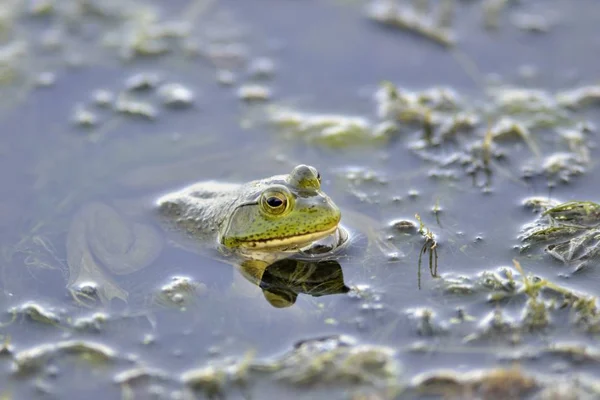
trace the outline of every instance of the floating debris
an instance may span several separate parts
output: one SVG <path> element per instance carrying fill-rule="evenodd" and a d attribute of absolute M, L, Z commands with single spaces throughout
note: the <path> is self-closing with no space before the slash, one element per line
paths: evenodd
<path fill-rule="evenodd" d="M 155 89 L 161 81 L 161 79 L 158 74 L 152 73 L 139 73 L 130 77 L 126 80 L 125 85 L 126 90 L 131 91 L 147 91 Z"/>
<path fill-rule="evenodd" d="M 117 97 L 115 105 L 115 110 L 120 113 L 133 116 L 141 117 L 149 120 L 153 120 L 157 117 L 158 113 L 155 107 L 151 104 L 147 102 L 140 101 L 132 99 L 128 97 L 122 93 Z"/>
<path fill-rule="evenodd" d="M 74 112 L 72 119 L 75 124 L 82 127 L 92 127 L 97 125 L 99 121 L 97 116 L 92 112 L 86 109 L 81 105 L 77 105 Z"/>
<path fill-rule="evenodd" d="M 100 332 L 109 319 L 109 315 L 105 313 L 101 312 L 97 312 L 87 317 L 80 317 L 73 321 L 72 326 L 78 330 L 85 331 Z"/>
<path fill-rule="evenodd" d="M 397 220 L 390 222 L 390 227 L 395 230 L 400 232 L 407 233 L 414 233 L 418 231 L 418 225 L 414 221 L 406 220 L 400 219 L 402 220 Z"/>
<path fill-rule="evenodd" d="M 535 212 L 542 212 L 548 209 L 556 206 L 561 203 L 557 200 L 544 197 L 533 197 L 529 197 L 523 200 L 522 205 L 526 208 L 531 210 Z"/>
<path fill-rule="evenodd" d="M 206 285 L 193 281 L 192 278 L 176 276 L 171 278 L 171 281 L 160 289 L 159 302 L 173 305 L 182 306 L 192 301 L 207 290 Z"/>
<path fill-rule="evenodd" d="M 251 84 L 247 84 L 239 87 L 237 94 L 240 99 L 247 102 L 264 102 L 270 100 L 272 96 L 272 92 L 268 87 L 260 85 Z"/>
<path fill-rule="evenodd" d="M 99 89 L 92 92 L 92 100 L 94 104 L 100 107 L 110 107 L 113 102 L 115 98 L 114 94 L 107 90 L 103 89 Z"/>
<path fill-rule="evenodd" d="M 162 100 L 163 104 L 170 107 L 187 107 L 191 105 L 194 101 L 194 93 L 188 88 L 178 83 L 169 83 L 163 85 L 159 87 L 158 91 L 158 95 Z"/>

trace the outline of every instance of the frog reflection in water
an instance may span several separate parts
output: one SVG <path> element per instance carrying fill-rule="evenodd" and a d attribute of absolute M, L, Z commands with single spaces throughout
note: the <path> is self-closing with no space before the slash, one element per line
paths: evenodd
<path fill-rule="evenodd" d="M 275 307 L 284 307 L 293 304 L 298 292 L 311 293 L 311 285 L 317 288 L 322 281 L 334 282 L 329 288 L 313 295 L 347 292 L 338 262 L 338 273 L 330 259 L 322 270 L 330 273 L 319 274 L 319 259 L 330 255 L 346 243 L 348 235 L 340 225 L 341 212 L 329 197 L 321 191 L 321 180 L 316 168 L 300 164 L 288 175 L 281 175 L 244 184 L 230 184 L 211 181 L 198 183 L 161 197 L 156 202 L 156 208 L 164 231 L 174 233 L 173 238 L 178 245 L 193 251 L 216 247 L 222 256 L 238 266 L 244 277 L 263 289 L 266 298 Z M 70 277 L 68 285 L 74 294 L 86 296 L 93 287 L 89 283 L 95 283 L 95 292 L 104 303 L 114 298 L 127 299 L 127 293 L 110 278 L 109 274 L 124 275 L 138 271 L 153 262 L 161 252 L 163 244 L 161 234 L 149 226 L 126 221 L 110 206 L 99 203 L 92 203 L 82 208 L 72 223 L 67 240 L 67 248 Z M 271 265 L 274 273 L 265 275 L 265 270 Z M 303 270 L 298 275 L 290 266 Z M 287 274 L 288 282 L 279 278 Z M 270 277 L 271 285 L 262 277 Z"/>

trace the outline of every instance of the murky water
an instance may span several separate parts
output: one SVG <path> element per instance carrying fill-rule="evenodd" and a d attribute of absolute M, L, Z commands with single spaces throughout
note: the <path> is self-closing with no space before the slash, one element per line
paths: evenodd
<path fill-rule="evenodd" d="M 478 398 L 522 398 L 560 393 L 556 381 L 591 398 L 599 397 L 598 314 L 569 301 L 596 295 L 599 279 L 596 261 L 577 272 L 541 251 L 518 251 L 521 227 L 539 216 L 522 204 L 528 197 L 597 201 L 599 183 L 596 156 L 598 91 L 590 107 L 548 106 L 552 111 L 516 106 L 515 97 L 494 98 L 489 89 L 538 89 L 553 100 L 554 93 L 597 84 L 600 6 L 593 2 L 533 1 L 498 9 L 498 29 L 486 30 L 484 21 L 501 2 L 453 2 L 456 45 L 448 48 L 413 32 L 384 26 L 368 18 L 363 2 L 274 0 L 150 2 L 80 2 L 66 0 L 27 6 L 6 5 L 3 69 L 3 105 L 0 174 L 1 311 L 0 398 L 282 398 L 439 398 L 472 394 Z M 132 221 L 157 226 L 150 205 L 159 195 L 207 179 L 240 182 L 287 173 L 299 162 L 316 166 L 323 177 L 323 190 L 344 209 L 342 222 L 351 228 L 353 243 L 333 261 L 301 266 L 284 262 L 270 267 L 258 287 L 229 264 L 183 250 L 161 236 L 165 246 L 151 265 L 135 273 L 109 277 L 128 297 L 106 305 L 94 296 L 73 296 L 66 286 L 70 276 L 66 241 L 76 212 L 91 202 L 107 203 Z M 380 120 L 374 95 L 383 81 L 391 81 L 408 100 L 431 88 L 449 88 L 461 99 L 448 110 L 434 105 L 417 120 L 398 116 L 395 133 L 378 139 L 368 135 Z M 355 116 L 368 122 L 355 136 L 324 136 L 317 126 L 301 135 L 269 123 L 270 105 L 313 115 Z M 476 127 L 434 144 L 427 142 L 428 122 L 439 132 L 445 119 L 460 112 L 478 117 Z M 517 127 L 490 140 L 485 130 L 507 116 L 527 127 L 530 136 L 519 136 Z M 194 96 L 190 102 L 180 93 L 177 104 L 166 104 L 163 83 L 179 83 Z M 561 288 L 530 289 L 535 279 L 525 282 L 512 260 L 517 258 L 525 273 L 546 279 Z M 240 99 L 240 87 L 248 87 L 271 92 L 269 100 Z M 355 213 L 374 222 L 380 246 L 376 246 Z M 547 158 L 557 152 L 572 157 L 560 165 Z M 426 20 L 442 10 L 441 3 L 420 15 Z M 554 122 L 526 125 L 540 115 Z M 296 274 L 316 269 L 307 281 Z M 332 339 L 310 347 L 310 340 Z M 418 233 L 417 213 L 425 226 Z M 500 291 L 504 299 L 489 300 Z"/>

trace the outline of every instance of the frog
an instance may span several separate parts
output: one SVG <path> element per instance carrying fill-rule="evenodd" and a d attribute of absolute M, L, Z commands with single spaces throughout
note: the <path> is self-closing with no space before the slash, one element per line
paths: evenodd
<path fill-rule="evenodd" d="M 301 164 L 294 167 L 290 173 L 241 183 L 214 181 L 202 181 L 156 196 L 151 205 L 151 211 L 157 222 L 158 227 L 131 221 L 109 205 L 101 202 L 92 202 L 82 207 L 73 220 L 67 236 L 67 263 L 69 267 L 68 289 L 76 296 L 97 296 L 105 304 L 115 298 L 127 301 L 128 293 L 117 284 L 114 276 L 130 274 L 143 269 L 157 259 L 166 243 L 196 253 L 208 254 L 236 266 L 244 278 L 260 287 L 266 269 L 279 261 L 294 258 L 296 265 L 302 267 L 318 265 L 321 260 L 327 261 L 348 244 L 349 234 L 341 223 L 342 211 L 321 188 L 321 176 L 315 167 Z M 295 302 L 285 299 L 291 295 L 276 296 L 283 291 L 266 288 L 263 292 L 269 303 L 277 307 L 287 307 Z M 338 291 L 348 291 L 344 284 L 336 286 Z M 163 241 L 163 233 L 168 239 Z"/>

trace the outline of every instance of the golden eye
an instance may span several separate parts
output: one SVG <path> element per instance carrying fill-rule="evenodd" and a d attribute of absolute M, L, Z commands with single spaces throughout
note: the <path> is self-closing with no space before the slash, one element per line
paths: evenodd
<path fill-rule="evenodd" d="M 288 198 L 284 192 L 280 191 L 275 191 L 271 190 L 266 192 L 265 192 L 261 198 L 261 203 L 263 211 L 268 214 L 275 215 L 279 215 L 285 212 L 289 207 L 289 203 Z"/>

